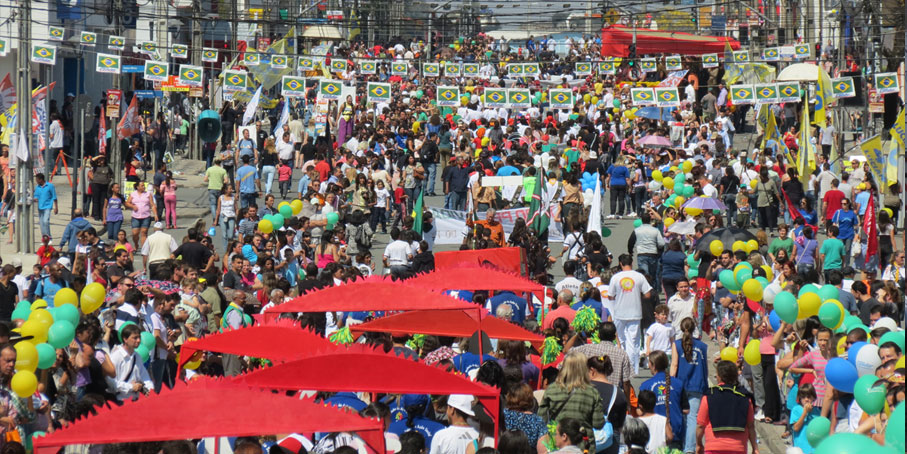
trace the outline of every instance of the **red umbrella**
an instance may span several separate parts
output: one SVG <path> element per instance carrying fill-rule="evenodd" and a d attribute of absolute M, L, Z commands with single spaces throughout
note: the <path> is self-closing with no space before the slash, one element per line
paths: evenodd
<path fill-rule="evenodd" d="M 488 267 L 471 266 L 455 267 L 419 275 L 407 281 L 408 284 L 419 286 L 439 291 L 456 290 L 460 289 L 469 290 L 508 290 L 516 292 L 544 292 L 544 286 L 511 272 Z"/>

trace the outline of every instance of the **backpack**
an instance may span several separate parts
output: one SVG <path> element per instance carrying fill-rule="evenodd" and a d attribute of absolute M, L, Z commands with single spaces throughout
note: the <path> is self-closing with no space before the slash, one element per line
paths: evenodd
<path fill-rule="evenodd" d="M 612 423 L 607 419 L 616 400 L 617 394 L 617 385 L 612 385 L 613 390 L 609 404 L 604 416 L 605 416 L 605 425 L 600 429 L 594 429 L 594 435 L 596 448 L 596 452 L 600 452 L 606 449 L 612 445 L 614 440 L 614 431 Z"/>
<path fill-rule="evenodd" d="M 358 226 L 354 236 L 357 246 L 360 251 L 367 251 L 371 249 L 372 245 L 372 237 L 369 233 L 365 223 Z"/>

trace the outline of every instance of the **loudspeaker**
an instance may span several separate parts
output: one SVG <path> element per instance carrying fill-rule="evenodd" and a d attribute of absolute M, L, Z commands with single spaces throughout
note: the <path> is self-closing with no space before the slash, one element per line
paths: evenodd
<path fill-rule="evenodd" d="M 204 142 L 208 143 L 217 141 L 221 134 L 221 122 L 218 113 L 213 110 L 205 110 L 200 115 L 197 124 L 199 138 Z"/>
<path fill-rule="evenodd" d="M 854 72 L 842 72 L 840 77 L 852 77 L 856 96 L 849 98 L 838 99 L 838 105 L 849 107 L 864 107 L 868 101 L 864 96 L 864 82 L 860 71 Z"/>

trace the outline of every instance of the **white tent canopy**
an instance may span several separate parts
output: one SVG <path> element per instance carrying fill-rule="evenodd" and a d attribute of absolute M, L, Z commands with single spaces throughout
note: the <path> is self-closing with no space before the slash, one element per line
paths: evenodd
<path fill-rule="evenodd" d="M 818 81 L 818 66 L 808 63 L 796 63 L 787 67 L 780 72 L 776 79 L 778 81 Z"/>

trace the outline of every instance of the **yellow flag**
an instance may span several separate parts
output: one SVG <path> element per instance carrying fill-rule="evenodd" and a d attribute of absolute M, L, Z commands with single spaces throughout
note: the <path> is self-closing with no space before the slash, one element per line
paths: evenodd
<path fill-rule="evenodd" d="M 895 183 L 898 179 L 898 158 L 903 149 L 903 145 L 899 147 L 895 141 L 889 141 L 889 150 L 887 155 L 886 176 L 888 182 Z"/>
<path fill-rule="evenodd" d="M 801 183 L 807 188 L 812 171 L 816 169 L 816 155 L 814 147 L 811 141 L 811 129 L 809 121 L 809 114 L 808 109 L 803 108 L 803 118 L 801 122 L 801 126 L 797 167 Z"/>
<path fill-rule="evenodd" d="M 893 140 L 898 143 L 899 147 L 904 150 L 907 140 L 907 126 L 905 126 L 905 109 L 902 108 L 893 126 L 890 130 L 891 135 Z"/>
<path fill-rule="evenodd" d="M 861 143 L 861 148 L 873 175 L 880 188 L 887 187 L 886 155 L 882 152 L 882 146 L 881 135 L 877 135 Z"/>
<path fill-rule="evenodd" d="M 825 129 L 827 122 L 826 110 L 828 102 L 829 104 L 833 99 L 832 87 L 830 77 L 820 65 L 818 68 L 818 76 L 815 100 L 815 113 L 814 117 L 816 126 Z"/>

